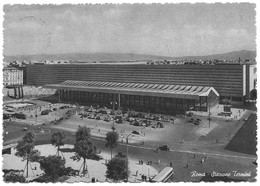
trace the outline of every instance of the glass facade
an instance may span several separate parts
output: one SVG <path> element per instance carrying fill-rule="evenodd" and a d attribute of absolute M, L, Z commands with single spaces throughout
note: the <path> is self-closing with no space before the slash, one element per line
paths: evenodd
<path fill-rule="evenodd" d="M 154 113 L 171 114 L 182 114 L 190 110 L 203 111 L 207 112 L 209 106 L 211 107 L 219 102 L 218 97 L 213 91 L 209 92 L 209 96 L 202 96 L 197 99 L 186 99 L 166 97 L 159 97 L 136 95 L 118 94 L 95 92 L 74 91 L 70 90 L 61 90 L 60 96 L 62 100 L 71 101 L 75 101 L 81 104 L 98 104 L 101 106 L 111 107 L 111 102 L 114 101 L 118 102 L 117 107 L 133 109 L 137 111 L 150 112 Z"/>

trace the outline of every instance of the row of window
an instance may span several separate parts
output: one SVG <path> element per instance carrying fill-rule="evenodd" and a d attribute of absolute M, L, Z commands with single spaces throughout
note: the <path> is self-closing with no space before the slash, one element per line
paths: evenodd
<path fill-rule="evenodd" d="M 198 107 L 207 107 L 207 99 L 206 97 L 199 100 L 191 99 L 166 98 L 162 97 L 141 96 L 133 95 L 120 95 L 120 101 L 117 94 L 101 93 L 86 92 L 68 91 L 62 91 L 61 94 L 61 98 L 64 99 L 71 99 L 81 101 L 86 101 L 96 103 L 108 103 L 108 105 L 111 101 L 115 101 L 120 102 L 121 107 L 122 106 L 139 107 L 147 107 L 151 108 L 155 107 L 164 108 L 175 108 L 184 109 L 182 108 L 188 109 L 192 108 L 194 109 Z"/>

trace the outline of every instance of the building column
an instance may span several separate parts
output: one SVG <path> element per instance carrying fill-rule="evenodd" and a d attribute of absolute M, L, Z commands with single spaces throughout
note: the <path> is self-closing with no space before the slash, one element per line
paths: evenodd
<path fill-rule="evenodd" d="M 200 106 L 199 110 L 200 109 L 201 112 L 201 97 L 199 97 Z"/>
<path fill-rule="evenodd" d="M 120 99 L 121 96 L 119 92 L 118 94 L 118 108 L 122 107 L 121 106 L 121 97 Z"/>
<path fill-rule="evenodd" d="M 13 88 L 14 92 L 14 97 L 15 99 L 17 95 L 16 88 Z"/>
<path fill-rule="evenodd" d="M 21 98 L 20 97 L 20 89 L 21 88 L 17 87 L 16 86 L 17 92 L 18 96 L 17 94 L 17 99 Z"/>
<path fill-rule="evenodd" d="M 23 88 L 22 86 L 21 88 L 21 93 L 22 99 L 24 97 Z"/>

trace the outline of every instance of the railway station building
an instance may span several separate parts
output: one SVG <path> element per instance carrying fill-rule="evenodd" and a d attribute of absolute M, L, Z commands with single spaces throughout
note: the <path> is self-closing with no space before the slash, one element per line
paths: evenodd
<path fill-rule="evenodd" d="M 203 111 L 207 112 L 209 108 L 215 106 L 219 101 L 219 94 L 213 87 L 201 86 L 190 86 L 182 85 L 160 84 L 136 83 L 121 83 L 115 82 L 93 81 L 80 81 L 68 80 L 60 84 L 48 84 L 43 87 L 55 89 L 59 90 L 60 99 L 66 101 L 76 101 L 79 103 L 96 103 L 100 105 L 109 106 L 111 102 L 117 102 L 117 107 L 124 108 L 130 108 L 139 111 L 169 114 L 182 114 L 189 110 Z"/>

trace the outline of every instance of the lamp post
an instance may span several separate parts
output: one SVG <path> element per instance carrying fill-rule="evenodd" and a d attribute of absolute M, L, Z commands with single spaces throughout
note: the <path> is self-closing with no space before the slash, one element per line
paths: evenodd
<path fill-rule="evenodd" d="M 61 90 L 59 88 L 58 92 L 58 96 L 59 106 L 60 108 L 60 98 Z"/>
<path fill-rule="evenodd" d="M 127 135 L 126 140 L 126 152 L 127 162 L 126 160 L 127 167 L 126 165 L 127 171 L 127 183 L 128 181 L 128 175 L 129 177 L 128 172 L 128 139 L 131 135 L 132 137 L 132 134 L 128 134 L 130 135 Z"/>
<path fill-rule="evenodd" d="M 115 120 L 114 122 L 115 118 L 115 104 L 117 104 L 117 102 L 116 101 L 113 101 L 109 103 L 113 106 L 113 123 L 112 130 L 115 131 Z"/>
<path fill-rule="evenodd" d="M 35 113 L 36 123 L 37 126 L 37 121 L 38 113 L 38 109 L 36 105 L 35 109 Z"/>
<path fill-rule="evenodd" d="M 209 125 L 209 129 L 210 127 L 210 120 L 211 122 L 210 113 L 210 104 L 209 106 L 209 119 L 208 117 Z"/>

